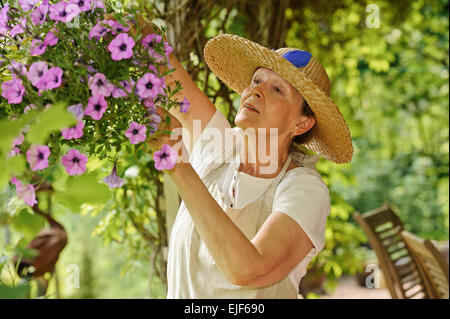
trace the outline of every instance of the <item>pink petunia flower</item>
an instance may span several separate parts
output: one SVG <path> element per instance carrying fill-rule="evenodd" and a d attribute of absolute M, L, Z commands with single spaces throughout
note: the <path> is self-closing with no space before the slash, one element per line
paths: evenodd
<path fill-rule="evenodd" d="M 129 30 L 129 28 L 128 27 L 124 27 L 121 23 L 118 22 L 113 20 L 113 22 L 111 26 L 114 33 L 112 34 L 128 32 Z"/>
<path fill-rule="evenodd" d="M 25 88 L 21 79 L 16 79 L 11 80 L 3 82 L 1 88 L 2 86 L 2 91 L 1 95 L 6 99 L 7 99 L 9 104 L 18 104 L 22 102 L 22 99 L 25 92 Z"/>
<path fill-rule="evenodd" d="M 114 61 L 118 61 L 123 59 L 127 59 L 133 56 L 133 47 L 135 46 L 135 42 L 133 38 L 129 36 L 125 33 L 120 33 L 120 34 L 116 36 L 114 40 L 112 40 L 108 46 L 108 49 L 111 53 L 111 57 Z"/>
<path fill-rule="evenodd" d="M 78 6 L 74 4 L 69 3 L 65 1 L 61 1 L 58 3 L 50 5 L 49 9 L 50 13 L 49 16 L 52 20 L 59 21 L 65 23 L 69 22 L 75 17 L 79 14 L 80 10 Z"/>
<path fill-rule="evenodd" d="M 24 12 L 30 11 L 39 1 L 40 0 L 20 0 L 18 1 Z"/>
<path fill-rule="evenodd" d="M 153 154 L 153 159 L 155 162 L 155 167 L 157 170 L 172 169 L 173 169 L 176 164 L 177 158 L 178 160 L 178 155 L 176 151 L 169 145 L 168 144 L 164 144 L 162 148 L 158 151 Z"/>
<path fill-rule="evenodd" d="M 94 38 L 97 40 L 99 40 L 108 33 L 108 29 L 104 26 L 99 23 L 98 23 L 90 30 L 88 38 L 90 39 Z"/>
<path fill-rule="evenodd" d="M 54 33 L 56 30 L 53 29 L 48 32 L 44 39 L 44 45 L 49 46 L 53 46 L 57 44 L 59 38 Z"/>
<path fill-rule="evenodd" d="M 44 169 L 49 166 L 48 165 L 48 158 L 50 154 L 50 150 L 48 146 L 44 145 L 31 145 L 30 149 L 26 152 L 27 160 L 33 172 L 34 171 Z"/>
<path fill-rule="evenodd" d="M 11 28 L 8 24 L 8 22 L 10 19 L 8 15 L 8 11 L 10 10 L 9 4 L 7 2 L 3 7 L 0 12 L 0 35 L 5 36 L 7 36 L 9 31 Z"/>
<path fill-rule="evenodd" d="M 158 77 L 151 73 L 146 73 L 143 77 L 138 80 L 136 86 L 137 92 L 140 98 L 144 99 L 145 98 L 155 98 L 159 92 L 159 90 L 162 84 L 162 81 Z"/>
<path fill-rule="evenodd" d="M 41 39 L 33 39 L 31 44 L 30 53 L 31 56 L 37 56 L 41 55 L 46 52 L 46 47 L 47 47 Z"/>
<path fill-rule="evenodd" d="M 169 44 L 168 42 L 164 41 L 164 51 L 166 55 L 166 56 L 168 60 L 171 53 L 173 50 L 173 49 Z"/>
<path fill-rule="evenodd" d="M 45 90 L 51 90 L 60 86 L 62 81 L 62 76 L 63 70 L 58 67 L 51 67 L 45 74 L 41 79 L 39 85 L 40 89 Z"/>
<path fill-rule="evenodd" d="M 8 153 L 6 156 L 6 158 L 10 158 L 15 156 L 19 154 L 20 154 L 20 149 L 17 147 L 13 147 Z"/>
<path fill-rule="evenodd" d="M 102 118 L 103 114 L 106 110 L 107 106 L 107 102 L 106 101 L 102 95 L 97 95 L 89 98 L 87 106 L 84 112 L 85 115 L 88 115 L 95 120 L 99 120 Z"/>
<path fill-rule="evenodd" d="M 124 180 L 118 176 L 117 171 L 116 164 L 114 164 L 111 174 L 104 178 L 103 180 L 110 188 L 121 187 L 123 186 L 124 182 Z"/>
<path fill-rule="evenodd" d="M 39 62 L 35 62 L 31 65 L 27 74 L 28 79 L 31 81 L 32 85 L 40 89 L 38 86 L 41 79 L 45 74 L 48 70 L 48 66 L 45 62 L 41 61 Z"/>
<path fill-rule="evenodd" d="M 71 112 L 78 120 L 81 120 L 83 118 L 84 114 L 83 104 L 81 103 L 77 103 L 79 104 L 72 105 L 68 107 L 67 106 L 67 111 Z"/>
<path fill-rule="evenodd" d="M 85 12 L 90 10 L 91 8 L 91 0 L 70 0 L 70 3 L 73 4 L 77 5 L 80 11 L 81 12 Z"/>
<path fill-rule="evenodd" d="M 112 91 L 112 96 L 115 98 L 124 97 L 128 95 L 127 92 L 130 93 L 132 92 L 132 87 L 134 86 L 135 82 L 131 79 L 128 81 L 120 81 L 120 83 L 124 88 L 124 89 L 114 86 L 114 88 Z M 124 90 L 125 88 L 125 92 Z"/>
<path fill-rule="evenodd" d="M 111 84 L 107 81 L 105 75 L 101 73 L 97 73 L 92 77 L 89 76 L 88 84 L 93 96 L 97 95 L 101 95 L 107 97 L 111 95 L 112 88 Z"/>
<path fill-rule="evenodd" d="M 76 149 L 70 149 L 66 155 L 62 156 L 61 161 L 64 167 L 65 165 L 66 171 L 70 176 L 82 174 L 86 171 L 87 156 L 81 153 Z"/>
<path fill-rule="evenodd" d="M 91 12 L 92 12 L 97 8 L 101 8 L 106 14 L 106 10 L 104 5 L 102 1 L 103 0 L 92 0 L 93 5 L 92 8 L 93 8 Z"/>
<path fill-rule="evenodd" d="M 182 102 L 180 102 L 180 112 L 185 113 L 187 113 L 189 109 L 190 105 L 190 103 L 187 99 L 186 96 Z"/>
<path fill-rule="evenodd" d="M 141 125 L 135 122 L 131 122 L 129 127 L 127 131 L 125 132 L 125 136 L 130 139 L 130 143 L 132 144 L 136 144 L 145 141 L 146 137 L 146 131 L 147 129 L 145 125 Z"/>
<path fill-rule="evenodd" d="M 12 145 L 12 147 L 14 147 L 18 145 L 21 145 L 23 143 L 24 139 L 24 135 L 21 133 L 13 140 Z"/>
<path fill-rule="evenodd" d="M 43 0 L 41 4 L 36 8 L 33 11 L 31 15 L 31 19 L 34 24 L 37 25 L 41 25 L 45 22 L 49 8 L 49 0 Z"/>
<path fill-rule="evenodd" d="M 12 183 L 15 184 L 16 188 L 16 193 L 18 197 L 24 200 L 26 204 L 32 207 L 33 206 L 37 203 L 34 186 L 30 184 L 24 185 L 23 185 L 21 181 L 18 180 L 13 176 L 11 180 Z"/>
<path fill-rule="evenodd" d="M 160 44 L 162 40 L 162 36 L 159 35 L 155 33 L 151 34 L 149 34 L 143 38 L 141 42 L 143 47 L 147 49 L 150 56 L 156 58 L 159 63 L 159 60 L 163 57 L 155 51 L 155 47 L 159 45 Z"/>
<path fill-rule="evenodd" d="M 9 65 L 8 68 L 11 71 L 12 75 L 12 79 L 20 78 L 17 76 L 26 76 L 27 72 L 26 67 L 22 64 L 13 60 L 12 59 L 10 67 Z"/>
<path fill-rule="evenodd" d="M 156 113 L 150 113 L 144 116 L 145 117 L 150 119 L 150 121 L 148 124 L 147 123 L 150 134 L 154 134 L 158 129 L 159 125 L 161 121 L 161 117 Z"/>
<path fill-rule="evenodd" d="M 20 22 L 15 25 L 10 31 L 10 36 L 13 37 L 24 32 L 26 27 L 26 20 L 25 18 L 21 18 Z"/>
<path fill-rule="evenodd" d="M 85 124 L 83 121 L 79 121 L 77 124 L 71 127 L 64 129 L 61 130 L 62 136 L 63 138 L 68 140 L 73 139 L 77 139 L 83 136 L 83 131 Z"/>

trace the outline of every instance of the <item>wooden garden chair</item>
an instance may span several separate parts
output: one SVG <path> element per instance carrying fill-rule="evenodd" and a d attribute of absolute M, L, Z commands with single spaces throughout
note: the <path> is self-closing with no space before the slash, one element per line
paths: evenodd
<path fill-rule="evenodd" d="M 429 287 L 431 298 L 449 299 L 449 265 L 442 254 L 430 240 L 421 238 L 405 230 L 404 229 L 401 233 L 402 238 L 406 243 L 420 269 L 423 273 L 423 276 L 427 279 L 427 283 Z"/>
<path fill-rule="evenodd" d="M 395 299 L 419 299 L 430 298 L 430 294 L 427 285 L 420 269 L 400 234 L 404 227 L 401 221 L 388 204 L 384 204 L 380 208 L 361 214 L 357 212 L 353 215 L 355 219 L 365 232 L 372 248 L 375 252 L 379 261 L 379 265 L 385 277 L 385 281 L 392 298 Z"/>

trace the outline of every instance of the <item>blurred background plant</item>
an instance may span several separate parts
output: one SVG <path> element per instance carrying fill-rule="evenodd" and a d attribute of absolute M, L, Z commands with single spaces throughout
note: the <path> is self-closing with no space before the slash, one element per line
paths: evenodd
<path fill-rule="evenodd" d="M 355 148 L 354 158 L 350 164 L 338 165 L 321 160 L 316 166 L 330 189 L 332 205 L 327 225 L 325 249 L 309 264 L 308 280 L 318 279 L 327 290 L 332 290 L 341 276 L 361 271 L 365 261 L 373 257 L 365 236 L 351 216 L 355 211 L 364 212 L 378 207 L 387 202 L 394 207 L 408 230 L 421 237 L 448 242 L 449 200 L 448 168 L 449 164 L 448 130 L 449 110 L 449 71 L 448 0 L 430 1 L 417 0 L 409 2 L 373 1 L 323 1 L 279 0 L 212 1 L 208 0 L 130 1 L 115 2 L 125 10 L 129 6 L 136 7 L 156 23 L 167 27 L 167 36 L 175 54 L 198 85 L 233 124 L 240 97 L 219 81 L 205 66 L 202 53 L 207 40 L 220 33 L 234 33 L 272 48 L 297 47 L 309 51 L 323 63 L 331 79 L 333 99 L 340 108 L 349 125 Z M 85 206 L 79 214 L 67 213 L 62 207 L 54 206 L 52 211 L 66 227 L 70 241 L 60 258 L 57 274 L 62 277 L 64 269 L 69 264 L 83 265 L 83 246 L 90 247 L 90 262 L 83 266 L 93 269 L 91 291 L 84 296 L 126 298 L 130 297 L 165 298 L 164 255 L 165 244 L 150 244 L 151 234 L 167 240 L 169 224 L 164 206 L 163 175 L 155 185 L 144 186 L 145 173 L 130 165 L 124 165 L 127 169 L 125 176 L 135 189 L 121 189 L 105 207 Z M 1 240 L 14 248 L 24 230 L 15 226 L 20 211 L 9 209 L 3 203 L 0 215 L 5 235 Z M 375 27 L 366 21 L 372 13 L 370 4 L 379 8 L 379 26 Z M 60 297 L 66 298 L 83 295 L 67 289 L 60 289 Z M 57 291 L 54 279 L 49 286 L 49 295 Z M 155 228 L 161 222 L 165 227 Z M 2 278 L 7 275 L 4 268 Z"/>

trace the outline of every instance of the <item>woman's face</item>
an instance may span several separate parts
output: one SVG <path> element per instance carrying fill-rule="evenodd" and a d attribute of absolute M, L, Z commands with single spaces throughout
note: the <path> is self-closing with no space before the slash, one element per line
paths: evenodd
<path fill-rule="evenodd" d="M 286 131 L 289 135 L 289 130 L 297 124 L 302 121 L 301 108 L 303 104 L 303 99 L 300 93 L 287 81 L 274 71 L 266 68 L 258 68 L 253 75 L 251 84 L 242 92 L 239 108 L 235 120 L 236 125 L 244 130 L 248 128 L 266 128 L 267 135 L 270 131 L 270 128 L 278 128 L 279 135 Z M 247 103 L 257 109 L 257 111 L 249 109 L 246 105 Z"/>

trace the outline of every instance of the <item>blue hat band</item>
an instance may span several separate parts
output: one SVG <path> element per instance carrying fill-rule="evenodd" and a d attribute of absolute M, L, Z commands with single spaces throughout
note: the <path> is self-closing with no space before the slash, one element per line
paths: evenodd
<path fill-rule="evenodd" d="M 295 50 L 284 53 L 282 56 L 292 64 L 298 68 L 304 67 L 308 64 L 310 60 L 312 55 L 309 52 L 300 50 Z"/>

